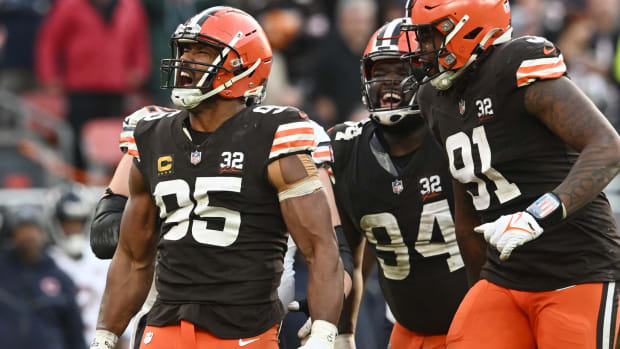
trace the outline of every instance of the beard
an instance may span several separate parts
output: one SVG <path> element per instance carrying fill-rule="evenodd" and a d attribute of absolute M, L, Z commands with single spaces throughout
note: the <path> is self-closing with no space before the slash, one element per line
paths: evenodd
<path fill-rule="evenodd" d="M 385 125 L 378 122 L 371 118 L 372 122 L 374 122 L 378 129 L 386 133 L 394 135 L 403 135 L 414 132 L 425 126 L 425 121 L 422 117 L 418 116 L 408 116 L 399 122 L 393 125 Z"/>

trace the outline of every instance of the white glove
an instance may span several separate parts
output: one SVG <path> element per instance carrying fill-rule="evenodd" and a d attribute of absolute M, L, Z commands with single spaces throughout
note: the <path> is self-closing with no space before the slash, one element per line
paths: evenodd
<path fill-rule="evenodd" d="M 114 349 L 118 340 L 118 336 L 111 332 L 103 329 L 98 329 L 100 330 L 96 330 L 94 338 L 92 343 L 89 349 Z"/>
<path fill-rule="evenodd" d="M 336 338 L 334 346 L 334 349 L 356 349 L 354 334 L 348 333 L 344 334 L 339 334 Z"/>
<path fill-rule="evenodd" d="M 334 345 L 334 349 L 356 349 L 354 335 L 350 333 L 344 334 L 339 334 L 336 338 Z M 309 317 L 302 327 L 298 331 L 297 335 L 301 340 L 301 345 L 305 344 L 308 340 L 311 332 L 312 322 Z"/>
<path fill-rule="evenodd" d="M 312 321 L 310 317 L 308 317 L 306 321 L 298 331 L 297 335 L 301 340 L 301 345 L 305 344 L 308 339 L 308 337 L 311 333 Z"/>
<path fill-rule="evenodd" d="M 478 233 L 484 234 L 485 239 L 488 243 L 496 248 L 500 253 L 499 257 L 501 261 L 507 260 L 515 248 L 537 238 L 543 233 L 543 229 L 538 223 L 532 215 L 527 212 L 522 211 L 509 215 L 502 216 L 495 221 L 475 227 L 474 231 Z"/>
<path fill-rule="evenodd" d="M 299 349 L 334 349 L 334 343 L 336 339 L 337 335 L 337 329 L 335 325 L 323 320 L 317 320 L 312 323 L 311 330 L 308 339 Z"/>

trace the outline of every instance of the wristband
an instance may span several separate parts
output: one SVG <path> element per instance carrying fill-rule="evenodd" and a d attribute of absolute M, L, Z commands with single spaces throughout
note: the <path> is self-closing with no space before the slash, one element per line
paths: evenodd
<path fill-rule="evenodd" d="M 342 334 L 338 334 L 335 341 L 335 349 L 346 348 L 355 348 L 355 338 L 354 334 L 350 333 L 344 333 Z"/>
<path fill-rule="evenodd" d="M 543 229 L 547 229 L 557 224 L 566 217 L 566 209 L 564 205 L 557 195 L 552 192 L 548 192 L 540 197 L 525 210 L 533 216 Z"/>
<path fill-rule="evenodd" d="M 312 324 L 310 336 L 318 339 L 332 347 L 334 344 L 335 339 L 337 335 L 337 327 L 331 323 L 323 320 L 315 320 Z"/>
<path fill-rule="evenodd" d="M 118 336 L 111 332 L 107 330 L 103 329 L 97 329 L 93 341 L 89 349 L 114 349 L 116 345 L 118 340 Z"/>

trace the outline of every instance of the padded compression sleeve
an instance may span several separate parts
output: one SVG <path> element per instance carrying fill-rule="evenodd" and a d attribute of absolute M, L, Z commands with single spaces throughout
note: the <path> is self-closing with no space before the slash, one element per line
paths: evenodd
<path fill-rule="evenodd" d="M 91 226 L 90 241 L 91 249 L 96 256 L 101 259 L 111 259 L 116 249 L 119 240 L 120 224 L 123 212 L 127 201 L 127 197 L 116 194 L 111 194 L 103 197 L 97 205 Z"/>
<path fill-rule="evenodd" d="M 352 253 L 348 245 L 342 226 L 339 225 L 334 227 L 337 237 L 339 248 L 340 255 L 343 265 L 345 272 L 347 272 L 353 280 L 353 273 L 354 265 Z"/>

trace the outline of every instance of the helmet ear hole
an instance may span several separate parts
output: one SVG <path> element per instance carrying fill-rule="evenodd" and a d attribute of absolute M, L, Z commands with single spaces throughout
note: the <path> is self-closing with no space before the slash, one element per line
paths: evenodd
<path fill-rule="evenodd" d="M 464 39 L 466 39 L 470 40 L 475 39 L 478 34 L 482 31 L 482 27 L 478 27 L 470 31 L 466 36 L 465 34 Z"/>
<path fill-rule="evenodd" d="M 396 114 L 391 116 L 390 115 L 390 120 L 393 124 L 394 123 L 398 122 L 401 118 L 402 116 L 400 114 Z"/>

